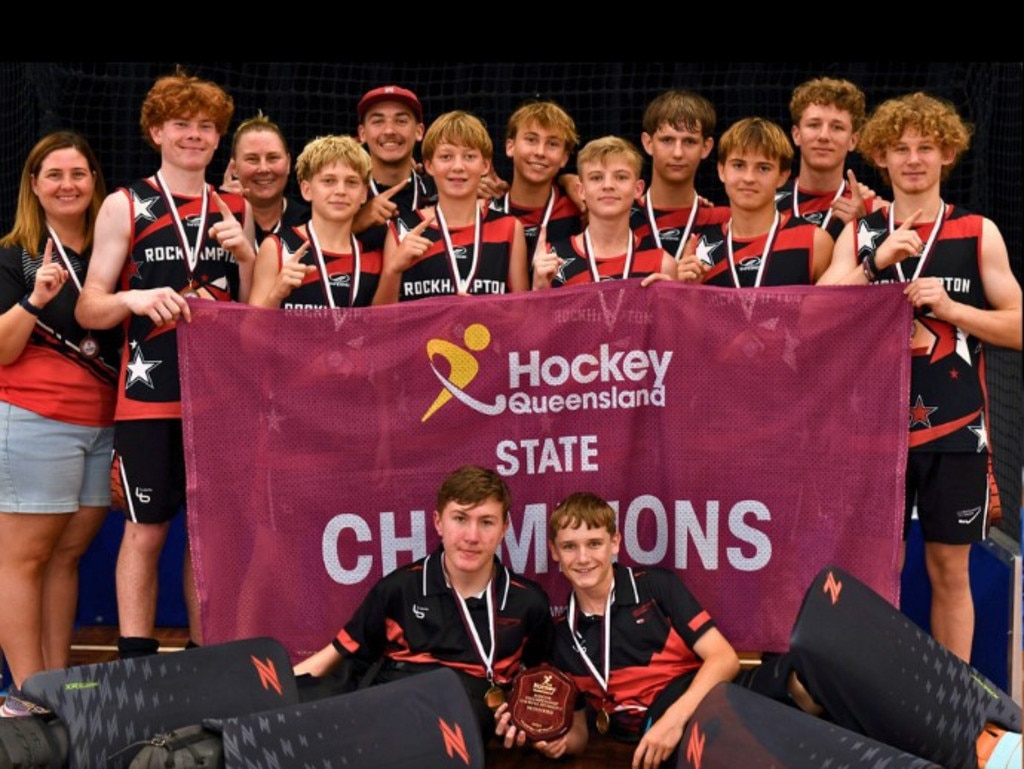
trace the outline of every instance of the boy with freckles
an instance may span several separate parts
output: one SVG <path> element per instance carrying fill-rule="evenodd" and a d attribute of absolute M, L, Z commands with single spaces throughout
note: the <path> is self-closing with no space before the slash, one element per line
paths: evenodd
<path fill-rule="evenodd" d="M 126 338 L 115 418 L 115 447 L 118 457 L 117 468 L 126 491 L 126 524 L 115 573 L 120 631 L 118 646 L 122 658 L 156 653 L 159 645 L 154 636 L 158 588 L 158 562 L 173 518 L 185 502 L 185 469 L 176 334 L 177 322 L 190 320 L 188 297 L 225 301 L 249 299 L 255 240 L 250 204 L 238 194 L 218 194 L 205 180 L 206 170 L 233 114 L 233 100 L 220 86 L 180 72 L 158 79 L 143 101 L 140 123 L 145 138 L 161 157 L 157 172 L 109 194 L 97 217 L 93 254 L 75 314 L 83 328 L 104 329 L 124 324 Z M 193 585 L 189 554 L 186 548 L 185 595 L 192 641 L 200 640 L 198 604 Z"/>
<path fill-rule="evenodd" d="M 971 129 L 949 103 L 920 92 L 889 100 L 878 106 L 863 128 L 859 152 L 879 169 L 884 181 L 892 186 L 893 204 L 847 225 L 837 242 L 832 265 L 819 282 L 823 284 L 906 283 L 904 294 L 915 309 L 911 356 L 910 447 L 906 476 L 905 537 L 915 503 L 925 544 L 925 561 L 932 589 L 930 624 L 934 638 L 969 663 L 976 621 L 969 575 L 970 543 L 986 538 L 990 508 L 990 446 L 988 436 L 983 346 L 996 345 L 1017 350 L 1022 348 L 1021 288 L 1010 267 L 1007 246 L 993 221 L 943 201 L 941 185 L 969 144 Z"/>

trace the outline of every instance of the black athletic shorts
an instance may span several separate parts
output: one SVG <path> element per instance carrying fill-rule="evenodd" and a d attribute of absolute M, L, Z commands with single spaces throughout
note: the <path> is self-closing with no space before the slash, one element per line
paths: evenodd
<path fill-rule="evenodd" d="M 175 419 L 153 419 L 149 420 L 125 420 L 115 422 L 115 470 L 120 476 L 124 489 L 126 518 L 137 523 L 163 523 L 171 520 L 185 504 L 186 479 L 183 446 L 182 421 Z"/>
<path fill-rule="evenodd" d="M 904 539 L 908 534 L 915 499 L 924 541 L 946 544 L 967 544 L 985 539 L 988 524 L 989 502 L 988 453 L 977 453 L 910 452 L 906 477 L 906 508 L 904 530 Z"/>

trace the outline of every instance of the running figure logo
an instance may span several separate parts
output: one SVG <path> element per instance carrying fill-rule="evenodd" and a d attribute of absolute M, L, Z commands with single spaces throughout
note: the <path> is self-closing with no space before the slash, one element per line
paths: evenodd
<path fill-rule="evenodd" d="M 467 327 L 463 335 L 464 348 L 444 339 L 430 339 L 426 346 L 431 368 L 443 387 L 431 405 L 421 418 L 421 423 L 425 422 L 453 397 L 478 412 L 492 416 L 502 413 L 505 409 L 505 396 L 498 395 L 493 405 L 481 402 L 470 396 L 464 390 L 476 377 L 481 367 L 473 352 L 479 352 L 490 346 L 491 336 L 489 329 L 481 324 L 475 323 Z M 437 366 L 438 358 L 447 361 L 449 370 L 446 375 Z"/>

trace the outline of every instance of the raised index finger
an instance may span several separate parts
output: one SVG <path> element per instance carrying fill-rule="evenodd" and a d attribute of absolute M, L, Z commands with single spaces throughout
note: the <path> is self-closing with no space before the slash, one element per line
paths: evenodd
<path fill-rule="evenodd" d="M 436 215 L 432 210 L 428 215 L 426 215 L 422 221 L 410 230 L 410 234 L 416 235 L 420 235 L 434 222 Z"/>
<path fill-rule="evenodd" d="M 53 239 L 51 238 L 47 238 L 42 261 L 42 267 L 52 263 Z"/>
<path fill-rule="evenodd" d="M 855 201 L 862 201 L 863 196 L 862 196 L 859 184 L 852 169 L 848 169 L 847 173 L 848 185 L 850 187 L 852 199 Z"/>
<path fill-rule="evenodd" d="M 389 200 L 408 185 L 411 178 L 407 177 L 397 184 L 378 194 L 376 197 Z"/>
<path fill-rule="evenodd" d="M 546 226 L 541 226 L 539 229 L 535 250 L 536 254 L 554 253 L 549 247 L 546 236 Z"/>
<path fill-rule="evenodd" d="M 918 208 L 903 222 L 899 228 L 900 231 L 907 231 L 911 229 L 923 212 L 923 209 Z"/>
<path fill-rule="evenodd" d="M 306 252 L 309 246 L 309 241 L 304 241 L 302 245 L 293 252 L 288 254 L 285 260 L 287 262 L 298 262 Z"/>
<path fill-rule="evenodd" d="M 212 190 L 212 195 L 214 202 L 222 216 L 224 221 L 228 221 L 232 222 L 236 221 L 233 213 L 226 203 L 217 192 L 216 190 Z"/>

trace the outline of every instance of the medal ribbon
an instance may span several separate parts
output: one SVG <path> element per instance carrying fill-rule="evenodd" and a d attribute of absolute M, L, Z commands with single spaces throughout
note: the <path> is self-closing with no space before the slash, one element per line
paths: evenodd
<path fill-rule="evenodd" d="M 674 257 L 677 262 L 680 260 L 685 244 L 689 237 L 695 222 L 699 200 L 696 191 L 688 222 L 676 250 Z M 651 230 L 658 248 L 662 248 L 662 244 L 658 227 L 656 220 L 650 193 L 648 193 L 645 200 L 646 206 L 647 217 L 650 224 Z"/>
<path fill-rule="evenodd" d="M 598 271 L 597 265 L 597 261 L 593 254 L 592 244 L 589 233 L 589 227 L 583 233 L 584 249 L 591 275 L 594 283 L 599 283 L 602 279 Z M 630 230 L 628 240 L 624 268 L 621 278 L 627 278 L 630 274 L 633 262 L 634 252 L 634 239 L 632 230 Z"/>
<path fill-rule="evenodd" d="M 485 667 L 487 680 L 493 683 L 494 679 L 493 663 L 496 645 L 496 637 L 493 582 L 493 578 L 488 581 L 485 591 L 489 633 L 490 637 L 489 649 L 485 649 L 465 600 L 455 588 L 451 588 L 456 598 L 463 622 L 470 635 L 479 658 Z M 442 552 L 442 566 L 444 567 L 444 556 Z"/>
<path fill-rule="evenodd" d="M 481 246 L 482 212 L 478 204 L 475 209 L 476 214 L 475 221 L 473 255 L 469 273 L 464 281 L 459 270 L 449 229 L 440 205 L 435 205 L 436 219 L 444 240 L 449 265 L 459 293 L 468 293 L 468 289 L 477 271 L 479 261 Z"/>
<path fill-rule="evenodd" d="M 540 228 L 546 228 L 549 222 L 556 200 L 556 196 L 554 186 L 552 186 L 547 204 L 540 224 Z M 506 192 L 503 201 L 503 213 L 510 214 L 510 192 Z M 534 254 L 531 256 L 531 260 L 536 254 L 536 249 L 539 242 L 539 230 L 538 232 L 538 242 L 534 247 Z"/>
<path fill-rule="evenodd" d="M 767 261 L 772 249 L 781 218 L 780 212 L 775 211 L 773 222 L 767 236 L 760 260 L 754 284 L 755 288 L 760 287 Z M 731 273 L 736 287 L 741 287 L 735 262 L 732 235 L 732 220 L 730 217 L 726 232 L 727 256 Z"/>
<path fill-rule="evenodd" d="M 833 214 L 831 205 L 842 196 L 846 188 L 847 181 L 843 180 L 839 188 L 831 201 L 830 206 L 819 227 L 825 230 Z M 798 204 L 799 190 L 798 179 L 794 181 L 792 198 L 793 200 L 793 208 L 794 216 L 801 217 Z"/>
<path fill-rule="evenodd" d="M 60 239 L 51 226 L 47 222 L 47 228 L 50 236 L 57 250 L 60 260 L 67 271 L 79 294 L 81 293 L 82 285 L 73 267 Z"/>
<path fill-rule="evenodd" d="M 87 330 L 78 345 L 65 338 L 54 329 L 37 319 L 36 323 L 42 328 L 61 340 L 68 346 L 84 357 L 90 359 L 96 358 L 99 351 L 98 344 L 92 336 L 91 332 Z M 67 271 L 71 280 L 80 295 L 82 290 L 82 285 L 60 239 L 51 226 L 47 223 L 48 232 L 57 250 L 59 259 L 62 265 Z M 108 369 L 113 370 L 102 361 L 99 363 Z"/>
<path fill-rule="evenodd" d="M 581 656 L 591 675 L 598 684 L 607 700 L 608 690 L 608 682 L 610 674 L 610 637 L 611 627 L 610 616 L 615 590 L 614 578 L 606 602 L 605 610 L 602 620 L 603 642 L 603 673 L 598 671 L 593 662 L 580 643 L 580 635 L 577 630 L 577 619 L 575 595 L 575 590 L 570 594 L 568 609 L 570 621 L 570 632 L 575 648 Z"/>
<path fill-rule="evenodd" d="M 310 245 L 317 265 L 328 306 L 333 309 L 336 305 L 327 271 L 326 262 L 311 220 L 306 225 L 310 238 Z M 361 253 L 358 242 L 354 234 L 351 234 L 351 241 L 353 260 L 353 269 L 350 284 L 349 306 L 353 306 L 358 292 L 361 269 Z"/>
<path fill-rule="evenodd" d="M 206 227 L 209 204 L 209 190 L 207 185 L 203 183 L 200 219 L 196 239 L 194 246 L 189 245 L 187 234 L 171 192 L 166 184 L 159 169 L 154 175 L 160 187 L 162 195 L 173 219 L 181 245 L 186 257 L 186 263 L 190 284 L 192 280 L 192 275 L 198 263 L 200 249 L 204 238 Z"/>
<path fill-rule="evenodd" d="M 412 171 L 411 178 L 411 182 L 413 186 L 413 193 L 412 210 L 415 210 L 419 208 L 419 196 L 422 185 L 422 181 L 415 171 Z M 369 186 L 375 197 L 380 194 L 379 189 L 375 181 L 371 177 Z"/>
<path fill-rule="evenodd" d="M 940 198 L 938 212 L 931 232 L 919 255 L 919 261 L 910 280 L 917 280 L 931 252 L 933 246 L 944 223 L 946 206 Z M 888 229 L 890 235 L 895 231 L 894 204 L 889 206 L 888 219 Z M 902 282 L 907 282 L 901 262 L 896 262 L 894 266 Z"/>

